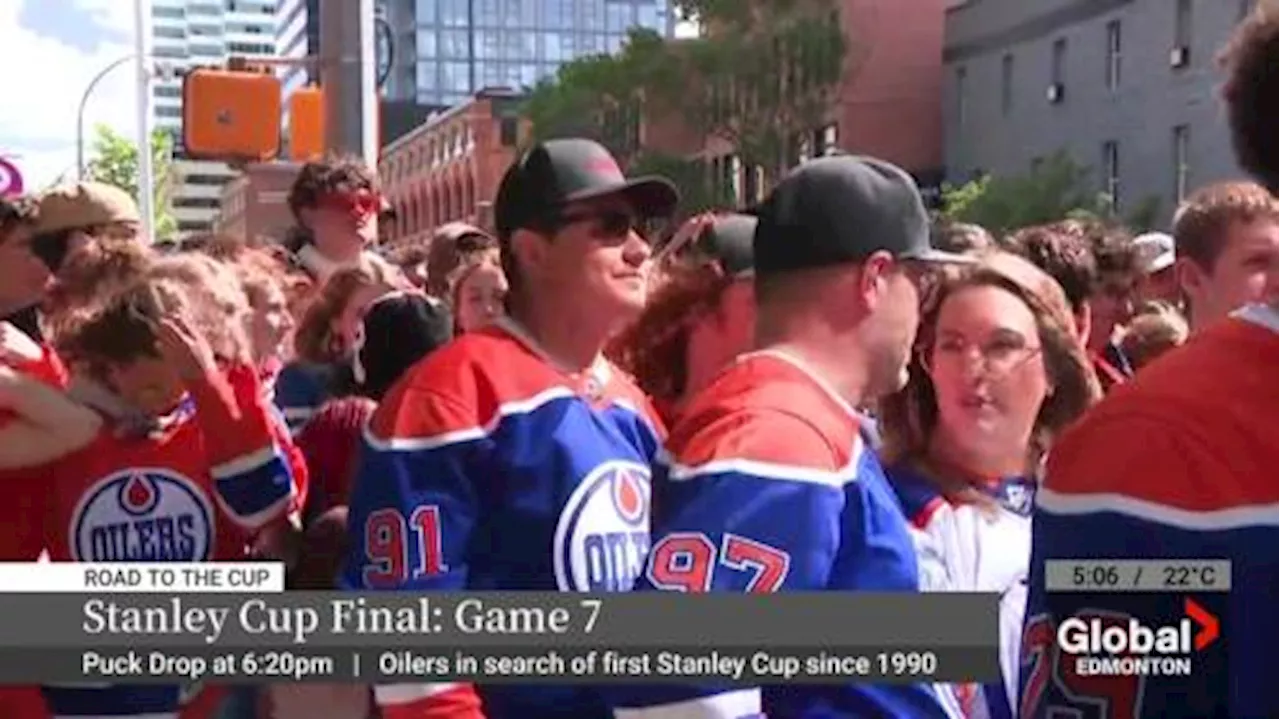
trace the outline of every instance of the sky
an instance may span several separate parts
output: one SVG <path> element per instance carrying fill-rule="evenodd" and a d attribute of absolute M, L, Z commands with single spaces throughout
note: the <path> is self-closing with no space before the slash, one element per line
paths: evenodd
<path fill-rule="evenodd" d="M 0 97 L 4 98 L 4 112 L 0 112 L 0 155 L 19 169 L 27 191 L 39 190 L 62 179 L 75 179 L 77 108 L 92 78 L 116 61 L 133 53 L 133 3 L 126 0 L 0 0 L 0 44 L 11 66 L 0 73 Z M 103 123 L 130 138 L 137 134 L 134 64 L 128 62 L 109 71 L 94 87 L 85 104 L 84 120 L 86 151 L 88 155 L 95 125 Z M 682 22 L 678 35 L 697 33 L 694 28 Z"/>
<path fill-rule="evenodd" d="M 133 3 L 126 0 L 0 0 L 0 44 L 10 65 L 0 75 L 0 97 L 4 97 L 4 111 L 0 113 L 0 155 L 20 169 L 27 191 L 37 190 L 63 178 L 74 179 L 76 156 L 76 114 L 82 95 L 95 74 L 133 51 Z M 137 133 L 133 64 L 127 62 L 109 72 L 94 88 L 84 108 L 86 146 L 95 124 L 103 123 L 131 137 Z"/>

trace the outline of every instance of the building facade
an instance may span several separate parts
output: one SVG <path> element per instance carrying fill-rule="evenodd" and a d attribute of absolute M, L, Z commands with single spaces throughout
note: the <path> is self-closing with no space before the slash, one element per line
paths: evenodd
<path fill-rule="evenodd" d="M 970 0 L 949 10 L 946 19 L 944 126 L 947 176 L 961 182 L 983 173 L 1016 175 L 1028 172 L 1039 161 L 1060 151 L 1090 170 L 1099 192 L 1108 194 L 1121 212 L 1147 202 L 1159 202 L 1163 220 L 1190 189 L 1213 181 L 1238 176 L 1217 94 L 1220 79 L 1214 56 L 1252 4 L 1251 0 L 1056 0 L 1032 3 L 1021 0 Z"/>
<path fill-rule="evenodd" d="M 928 200 L 939 194 L 943 167 L 941 98 L 943 25 L 947 0 L 840 0 L 839 11 L 846 47 L 842 78 L 823 120 L 796 138 L 789 160 L 794 165 L 815 157 L 841 152 L 871 155 L 890 161 L 912 173 Z M 760 168 L 747 168 L 731 144 L 720 138 L 693 138 L 676 113 L 675 117 L 645 118 L 635 145 L 702 161 L 719 196 L 738 206 L 748 206 L 764 198 L 773 180 Z"/>
<path fill-rule="evenodd" d="M 386 0 L 383 11 L 393 31 L 393 56 L 386 92 L 388 98 L 449 106 L 467 101 L 476 92 L 487 87 L 532 88 L 539 80 L 552 75 L 560 65 L 575 58 L 619 50 L 630 28 L 646 27 L 671 37 L 676 23 L 669 0 Z"/>
<path fill-rule="evenodd" d="M 213 227 L 216 232 L 249 239 L 260 238 L 283 239 L 295 222 L 287 203 L 288 194 L 300 168 L 300 164 L 281 162 L 251 164 L 224 186 L 221 197 L 221 211 Z"/>
<path fill-rule="evenodd" d="M 460 221 L 491 229 L 491 208 L 501 176 L 515 158 L 529 127 L 517 115 L 522 96 L 514 92 L 499 90 L 484 90 L 470 100 L 432 117 L 427 122 L 384 147 L 379 166 L 381 190 L 396 214 L 392 227 L 383 228 L 384 237 L 391 243 L 427 242 L 436 227 L 449 222 Z"/>
<path fill-rule="evenodd" d="M 181 151 L 182 104 L 182 72 L 189 68 L 224 64 L 229 55 L 269 55 L 275 52 L 276 0 L 151 0 L 153 51 L 157 63 L 171 71 L 163 73 L 153 84 L 155 128 L 167 131 L 175 137 L 174 187 L 171 197 L 171 209 L 180 233 L 209 231 L 219 208 L 223 187 L 235 174 L 224 163 L 185 160 Z"/>
<path fill-rule="evenodd" d="M 276 13 L 275 52 L 280 57 L 298 59 L 318 55 L 320 48 L 319 10 L 320 0 L 279 0 Z M 313 66 L 282 66 L 280 73 L 282 84 L 282 94 L 286 97 L 294 90 L 320 80 Z"/>

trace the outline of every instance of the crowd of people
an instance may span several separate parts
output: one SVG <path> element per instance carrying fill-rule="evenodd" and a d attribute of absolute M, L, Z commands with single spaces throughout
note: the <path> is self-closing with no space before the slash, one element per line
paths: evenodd
<path fill-rule="evenodd" d="M 1276 17 L 1270 3 L 1243 24 L 1229 56 L 1228 113 L 1246 180 L 1204 186 L 1179 206 L 1168 233 L 1133 234 L 1111 222 L 1065 219 L 1004 234 L 931 219 L 909 174 L 878 159 L 843 154 L 809 161 L 782 178 L 759 206 L 691 217 L 664 237 L 644 232 L 679 209 L 676 188 L 662 177 L 626 178 L 606 148 L 586 139 L 549 140 L 531 147 L 507 170 L 496 196 L 492 231 L 456 222 L 438 229 L 428 245 L 381 248 L 376 243 L 382 204 L 374 174 L 358 160 L 337 157 L 303 166 L 287 199 L 297 228 L 279 241 L 208 235 L 166 247 L 141 236 L 136 203 L 120 189 L 86 181 L 0 202 L 0 515 L 0 559 L 19 561 L 285 561 L 290 589 L 637 591 L 974 591 L 1000 594 L 1001 681 L 988 685 L 905 684 L 744 688 L 662 686 L 615 689 L 424 682 L 373 686 L 285 685 L 263 689 L 107 685 L 10 687 L 0 691 L 0 716 L 579 718 L 1046 717 L 1122 704 L 1128 717 L 1262 716 L 1274 712 L 1276 568 L 1277 331 L 1280 213 L 1276 198 Z M 1044 592 L 1045 559 L 1124 556 L 1228 557 L 1236 564 L 1231 609 L 1260 630 L 1232 636 L 1230 675 L 1130 687 L 1062 676 L 1047 626 L 1066 616 L 1105 609 Z"/>

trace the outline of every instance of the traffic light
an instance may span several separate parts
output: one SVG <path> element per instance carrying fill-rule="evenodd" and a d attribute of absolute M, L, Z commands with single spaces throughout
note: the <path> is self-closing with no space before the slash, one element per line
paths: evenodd
<path fill-rule="evenodd" d="M 288 129 L 289 143 L 289 158 L 296 162 L 306 162 L 323 158 L 325 148 L 324 101 L 321 89 L 316 86 L 307 86 L 294 91 L 288 99 L 289 111 Z"/>
<path fill-rule="evenodd" d="M 186 72 L 183 83 L 183 144 L 187 155 L 195 159 L 230 161 L 265 161 L 275 159 L 280 149 L 281 88 L 279 79 L 273 74 L 241 70 L 226 70 L 214 68 L 197 68 Z"/>

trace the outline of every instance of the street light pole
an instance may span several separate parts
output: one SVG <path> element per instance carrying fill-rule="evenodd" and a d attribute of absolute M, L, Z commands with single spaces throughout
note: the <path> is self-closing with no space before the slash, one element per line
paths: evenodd
<path fill-rule="evenodd" d="M 152 109 L 152 69 L 150 65 L 152 39 L 151 34 L 151 0 L 135 0 L 135 19 L 137 114 L 138 181 L 137 186 L 141 236 L 150 241 L 154 240 L 155 218 L 152 137 L 153 116 Z"/>
<path fill-rule="evenodd" d="M 87 102 L 99 82 L 114 69 L 135 58 L 134 53 L 126 56 L 119 58 L 106 66 L 95 75 L 87 85 L 82 94 L 77 111 L 76 158 L 77 179 L 83 181 L 85 173 L 84 150 L 84 118 Z"/>

